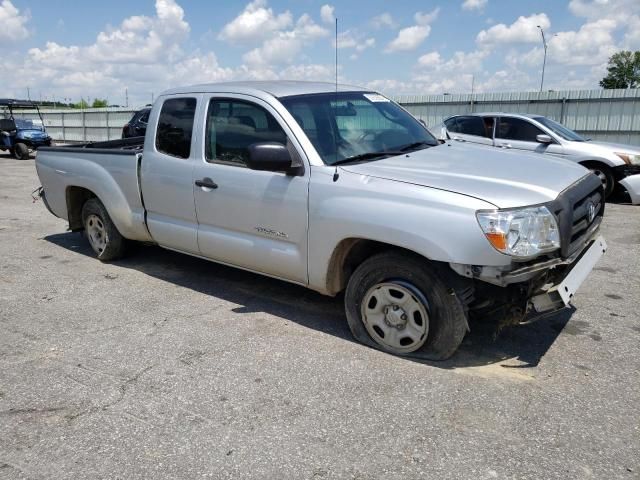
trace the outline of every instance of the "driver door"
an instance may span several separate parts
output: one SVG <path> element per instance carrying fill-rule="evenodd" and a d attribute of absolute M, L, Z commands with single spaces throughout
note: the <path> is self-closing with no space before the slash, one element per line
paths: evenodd
<path fill-rule="evenodd" d="M 202 123 L 204 127 L 203 144 L 193 172 L 193 188 L 198 227 L 198 243 L 201 255 L 214 260 L 303 284 L 307 284 L 307 207 L 309 168 L 300 176 L 293 176 L 280 172 L 250 170 L 246 165 L 249 144 L 265 142 L 289 143 L 290 151 L 302 152 L 287 126 L 274 109 L 254 97 L 226 94 L 208 98 Z"/>
<path fill-rule="evenodd" d="M 507 149 L 524 150 L 539 153 L 543 153 L 559 155 L 563 155 L 563 147 L 552 139 L 552 143 L 541 143 L 536 140 L 537 135 L 548 135 L 535 125 L 525 119 L 508 117 L 500 117 L 496 125 L 495 136 L 496 147 Z"/>

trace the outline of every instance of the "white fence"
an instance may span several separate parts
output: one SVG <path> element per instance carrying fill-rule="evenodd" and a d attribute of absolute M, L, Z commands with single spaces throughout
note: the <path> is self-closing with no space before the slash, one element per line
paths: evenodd
<path fill-rule="evenodd" d="M 42 109 L 41 113 L 48 133 L 55 141 L 76 142 L 102 141 L 121 138 L 123 126 L 129 121 L 136 110 L 128 108 L 102 108 L 81 110 L 69 109 Z M 37 113 L 33 111 L 17 111 L 15 114 L 25 118 L 38 119 Z"/>
<path fill-rule="evenodd" d="M 485 111 L 531 113 L 547 116 L 588 137 L 599 140 L 640 145 L 640 89 L 623 90 L 591 90 L 573 91 L 464 94 L 418 96 L 398 96 L 392 97 L 429 126 L 436 125 L 450 115 Z M 121 137 L 122 128 L 132 116 L 135 109 L 114 109 L 61 110 L 49 109 L 41 110 L 49 133 L 55 140 L 73 142 L 110 140 Z M 25 118 L 36 118 L 35 113 L 26 113 Z"/>

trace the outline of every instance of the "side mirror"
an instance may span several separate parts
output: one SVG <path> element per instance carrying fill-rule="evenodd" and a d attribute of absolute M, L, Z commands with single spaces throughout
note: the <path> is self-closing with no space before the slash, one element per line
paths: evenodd
<path fill-rule="evenodd" d="M 248 158 L 246 162 L 247 166 L 252 170 L 256 170 L 278 172 L 287 172 L 291 170 L 292 166 L 292 159 L 288 149 L 282 144 L 274 142 L 265 142 L 261 143 L 254 143 L 248 147 Z"/>
<path fill-rule="evenodd" d="M 553 142 L 552 138 L 548 135 L 544 134 L 540 134 L 536 136 L 536 140 L 538 143 L 547 144 L 553 143 Z"/>

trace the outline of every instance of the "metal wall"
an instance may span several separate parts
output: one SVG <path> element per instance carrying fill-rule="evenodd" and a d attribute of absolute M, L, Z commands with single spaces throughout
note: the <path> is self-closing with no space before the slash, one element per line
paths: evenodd
<path fill-rule="evenodd" d="M 42 109 L 41 112 L 47 131 L 55 141 L 73 142 L 101 141 L 121 138 L 122 128 L 132 117 L 136 109 L 109 108 L 80 110 L 70 109 L 63 110 L 57 109 Z M 37 113 L 33 111 L 23 112 L 18 110 L 15 115 L 31 119 L 38 119 Z"/>
<path fill-rule="evenodd" d="M 628 89 L 626 90 L 590 90 L 541 92 L 495 93 L 416 96 L 397 96 L 393 98 L 430 127 L 441 123 L 443 119 L 451 115 L 475 112 L 509 112 L 539 114 L 553 119 L 589 138 L 596 140 L 640 145 L 640 89 Z"/>
<path fill-rule="evenodd" d="M 592 139 L 640 145 L 640 89 L 622 90 L 591 90 L 573 91 L 464 94 L 418 96 L 398 96 L 392 97 L 430 127 L 438 124 L 448 116 L 473 112 L 497 111 L 540 114 L 549 117 Z M 123 125 L 132 117 L 133 109 L 46 110 L 42 112 L 48 132 L 57 141 L 99 141 L 120 138 Z M 33 113 L 23 115 L 27 118 L 38 117 Z"/>

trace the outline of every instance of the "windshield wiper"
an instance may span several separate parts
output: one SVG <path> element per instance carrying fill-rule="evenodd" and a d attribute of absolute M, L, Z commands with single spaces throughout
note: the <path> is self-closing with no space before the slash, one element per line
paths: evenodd
<path fill-rule="evenodd" d="M 404 152 L 415 149 L 418 147 L 423 147 L 421 146 L 430 147 L 437 146 L 433 144 L 433 143 L 425 141 L 421 141 L 417 142 L 411 143 L 410 144 L 403 146 L 399 148 L 399 151 Z"/>
<path fill-rule="evenodd" d="M 371 160 L 393 156 L 401 155 L 405 152 L 399 151 L 381 151 L 379 152 L 370 152 L 349 157 L 339 160 L 330 164 L 332 166 L 367 160 Z"/>

